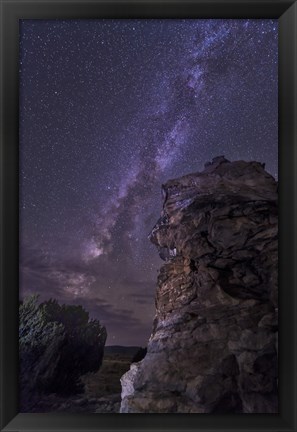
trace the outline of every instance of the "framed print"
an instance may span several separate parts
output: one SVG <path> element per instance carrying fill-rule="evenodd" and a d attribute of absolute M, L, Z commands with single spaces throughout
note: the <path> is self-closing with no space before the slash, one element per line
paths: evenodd
<path fill-rule="evenodd" d="M 148 2 L 54 1 L 34 2 L 1 0 L 1 121 L 1 430 L 255 430 L 296 431 L 296 273 L 294 267 L 296 256 L 296 5 L 294 1 L 235 2 Z"/>

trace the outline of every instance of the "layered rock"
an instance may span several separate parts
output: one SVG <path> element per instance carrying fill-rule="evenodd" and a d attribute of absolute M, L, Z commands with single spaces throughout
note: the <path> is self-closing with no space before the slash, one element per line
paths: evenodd
<path fill-rule="evenodd" d="M 146 356 L 141 362 L 133 364 L 130 369 L 122 378 L 122 392 L 121 413 L 275 413 L 278 409 L 277 384 L 277 264 L 278 251 L 277 242 L 278 225 L 277 214 L 277 183 L 259 162 L 228 161 L 222 156 L 205 165 L 204 171 L 167 182 L 163 187 L 164 207 L 160 218 L 150 235 L 150 239 L 157 247 L 165 263 L 159 272 L 156 299 L 156 314 Z"/>

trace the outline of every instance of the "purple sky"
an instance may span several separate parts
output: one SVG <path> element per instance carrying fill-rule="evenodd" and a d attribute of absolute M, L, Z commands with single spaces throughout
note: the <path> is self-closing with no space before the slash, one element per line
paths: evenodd
<path fill-rule="evenodd" d="M 276 20 L 91 20 L 65 21 L 22 20 L 20 28 L 20 294 L 39 293 L 42 300 L 52 297 L 63 303 L 81 304 L 107 327 L 109 345 L 146 345 L 151 330 L 154 313 L 154 296 L 158 269 L 162 263 L 154 246 L 148 241 L 147 236 L 159 217 L 162 205 L 161 184 L 172 178 L 201 170 L 205 162 L 221 154 L 232 160 L 242 159 L 264 161 L 268 171 L 277 178 L 278 131 L 277 104 L 277 61 L 278 29 Z"/>

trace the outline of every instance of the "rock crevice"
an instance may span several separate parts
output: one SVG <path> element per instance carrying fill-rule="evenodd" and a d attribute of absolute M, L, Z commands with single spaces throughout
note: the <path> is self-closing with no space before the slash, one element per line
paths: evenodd
<path fill-rule="evenodd" d="M 121 412 L 174 413 L 275 413 L 278 409 L 277 386 L 277 237 L 278 229 L 277 206 L 277 184 L 273 177 L 265 171 L 263 163 L 242 161 L 230 162 L 221 156 L 206 164 L 204 171 L 168 181 L 162 188 L 164 203 L 160 218 L 149 236 L 151 242 L 157 246 L 160 256 L 165 262 L 159 271 L 156 298 L 156 314 L 146 356 L 141 362 L 134 364 L 122 378 L 122 393 Z"/>

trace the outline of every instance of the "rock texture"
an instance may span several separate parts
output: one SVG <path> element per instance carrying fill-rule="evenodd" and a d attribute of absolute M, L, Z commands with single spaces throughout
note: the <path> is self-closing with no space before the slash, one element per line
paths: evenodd
<path fill-rule="evenodd" d="M 160 218 L 150 235 L 150 239 L 157 247 L 161 257 L 166 261 L 159 272 L 156 299 L 156 314 L 146 356 L 141 362 L 132 364 L 130 369 L 122 378 L 121 413 L 274 413 L 278 411 L 277 372 L 277 283 L 278 259 L 277 236 L 278 230 L 277 207 L 277 183 L 264 169 L 264 165 L 257 162 L 230 162 L 223 157 L 218 157 L 205 165 L 204 171 L 167 182 L 163 187 L 164 207 Z"/>

